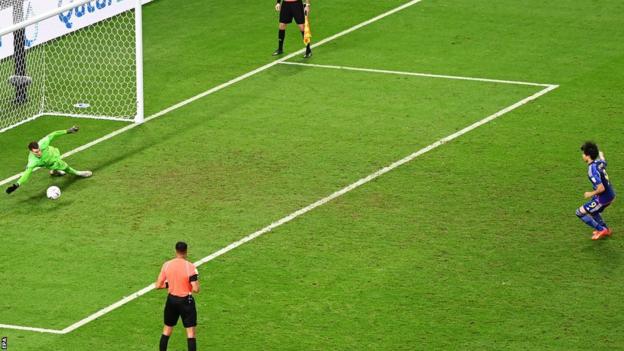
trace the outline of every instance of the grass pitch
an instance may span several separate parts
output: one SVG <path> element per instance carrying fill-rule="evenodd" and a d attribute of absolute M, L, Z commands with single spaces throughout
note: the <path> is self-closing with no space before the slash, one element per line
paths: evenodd
<path fill-rule="evenodd" d="M 515 2 L 425 1 L 316 49 L 311 63 L 423 72 L 561 84 L 560 88 L 298 219 L 199 268 L 204 291 L 198 296 L 200 349 L 256 350 L 261 349 L 495 349 L 616 349 L 624 347 L 620 292 L 623 283 L 620 230 L 623 212 L 616 202 L 604 215 L 615 231 L 613 239 L 592 243 L 589 231 L 573 214 L 588 184 L 578 148 L 585 139 L 595 139 L 608 155 L 610 175 L 617 189 L 623 170 L 620 111 L 623 73 L 621 3 L 603 0 L 600 5 L 529 1 L 520 10 Z M 92 168 L 96 175 L 88 180 L 51 179 L 39 171 L 28 184 L 1 202 L 0 323 L 61 329 L 151 283 L 176 240 L 188 240 L 194 261 L 419 149 L 533 93 L 539 88 L 279 65 L 67 159 L 76 169 Z M 268 6 L 243 2 L 237 12 L 225 5 L 191 1 L 183 5 L 161 0 L 145 7 L 146 109 L 151 114 L 266 63 L 276 41 L 275 15 Z M 0 330 L 9 340 L 9 350 L 151 350 L 157 348 L 164 293 L 153 292 L 65 336 Z M 119 123 L 46 117 L 2 134 L 3 179 L 18 172 L 26 159 L 25 144 L 45 132 L 80 122 L 81 133 L 59 139 L 57 146 L 66 151 L 119 127 Z M 313 4 L 315 42 L 401 4 L 398 0 L 365 5 L 349 2 Z M 55 203 L 44 198 L 45 187 L 57 183 L 65 193 Z M 300 48 L 300 35 L 289 27 L 286 50 Z M 177 329 L 169 348 L 185 349 L 184 334 Z"/>

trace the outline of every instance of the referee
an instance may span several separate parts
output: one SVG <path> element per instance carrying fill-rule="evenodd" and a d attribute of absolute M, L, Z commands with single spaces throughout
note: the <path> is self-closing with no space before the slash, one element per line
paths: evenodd
<path fill-rule="evenodd" d="M 195 266 L 190 262 L 186 260 L 187 254 L 187 244 L 184 242 L 177 242 L 175 246 L 176 256 L 175 258 L 164 263 L 155 285 L 157 289 L 167 288 L 169 293 L 166 302 L 164 312 L 164 326 L 160 341 L 160 351 L 166 351 L 170 335 L 172 334 L 173 328 L 181 317 L 183 325 L 186 329 L 188 348 L 189 351 L 196 351 L 195 328 L 197 324 L 197 315 L 195 301 L 191 293 L 198 293 L 200 289 L 198 278 L 198 272 Z"/>
<path fill-rule="evenodd" d="M 291 23 L 294 17 L 303 37 L 304 31 L 305 16 L 309 15 L 310 7 L 310 0 L 306 0 L 305 7 L 302 0 L 278 0 L 274 9 L 280 13 L 278 37 L 278 49 L 273 54 L 274 56 L 283 54 L 283 44 L 284 42 L 287 24 Z M 308 58 L 312 56 L 312 53 L 309 42 L 306 47 L 304 58 Z"/>

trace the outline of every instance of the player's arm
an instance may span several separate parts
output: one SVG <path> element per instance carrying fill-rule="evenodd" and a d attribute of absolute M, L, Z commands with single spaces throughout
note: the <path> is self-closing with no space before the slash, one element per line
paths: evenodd
<path fill-rule="evenodd" d="M 596 190 L 595 190 L 591 192 L 585 192 L 584 196 L 586 197 L 584 198 L 590 198 L 596 195 L 598 195 L 604 192 L 605 190 L 605 188 L 603 184 L 601 182 L 598 186 L 597 184 Z"/>
<path fill-rule="evenodd" d="M 605 158 L 604 154 L 601 150 L 599 153 L 599 157 L 601 161 L 602 160 L 604 163 L 606 168 L 607 165 L 607 162 Z"/>
<path fill-rule="evenodd" d="M 23 184 L 28 181 L 31 175 L 35 168 L 35 166 L 30 166 L 30 164 L 18 180 L 18 181 L 7 188 L 6 191 L 7 194 L 10 194 L 16 190 Z"/>
<path fill-rule="evenodd" d="M 198 275 L 196 274 L 189 278 L 193 293 L 199 293 L 200 289 L 199 281 L 198 279 Z"/>
<path fill-rule="evenodd" d="M 26 182 L 30 179 L 31 175 L 35 168 L 34 166 L 29 166 L 23 173 L 17 182 L 18 186 L 20 186 Z"/>
<path fill-rule="evenodd" d="M 281 0 L 277 0 L 276 2 L 275 9 L 278 13 L 280 11 L 281 7 Z"/>
<path fill-rule="evenodd" d="M 304 4 L 304 15 L 307 16 L 309 15 L 310 11 L 310 0 L 306 0 Z"/>
<path fill-rule="evenodd" d="M 166 280 L 165 270 L 165 266 L 163 266 L 155 283 L 155 288 L 158 289 L 163 289 L 167 287 Z"/>
<path fill-rule="evenodd" d="M 189 281 L 191 285 L 192 291 L 194 293 L 198 293 L 200 290 L 198 275 L 198 271 L 196 267 L 193 265 L 191 265 L 192 271 L 193 274 L 189 276 Z"/>
<path fill-rule="evenodd" d="M 76 126 L 72 126 L 72 127 L 66 130 L 58 130 L 51 133 L 47 135 L 38 142 L 40 149 L 44 149 L 48 147 L 52 141 L 60 136 L 68 134 L 72 134 L 78 132 L 80 127 Z"/>

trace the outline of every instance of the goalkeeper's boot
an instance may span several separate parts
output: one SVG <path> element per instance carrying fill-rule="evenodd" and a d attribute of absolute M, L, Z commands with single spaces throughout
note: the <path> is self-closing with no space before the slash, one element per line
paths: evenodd
<path fill-rule="evenodd" d="M 306 59 L 312 57 L 312 51 L 310 50 L 306 50 L 306 52 L 303 57 L 304 58 Z"/>
<path fill-rule="evenodd" d="M 278 49 L 273 52 L 272 56 L 277 56 L 283 54 L 283 50 L 278 48 Z"/>
<path fill-rule="evenodd" d="M 79 177 L 87 178 L 92 176 L 92 172 L 90 171 L 78 171 L 77 174 Z"/>
<path fill-rule="evenodd" d="M 49 174 L 52 176 L 62 176 L 66 175 L 66 172 L 61 170 L 50 170 Z"/>

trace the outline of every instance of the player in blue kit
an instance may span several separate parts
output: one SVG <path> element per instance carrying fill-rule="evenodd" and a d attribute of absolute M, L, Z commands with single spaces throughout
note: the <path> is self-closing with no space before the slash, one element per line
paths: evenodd
<path fill-rule="evenodd" d="M 615 192 L 611 184 L 606 170 L 607 164 L 603 154 L 595 143 L 591 142 L 586 142 L 581 147 L 583 160 L 588 164 L 588 177 L 593 187 L 594 191 L 584 193 L 584 198 L 592 198 L 576 210 L 576 214 L 581 220 L 594 229 L 593 233 L 592 240 L 598 240 L 612 234 L 611 230 L 604 221 L 601 214 L 612 202 L 615 198 Z"/>

